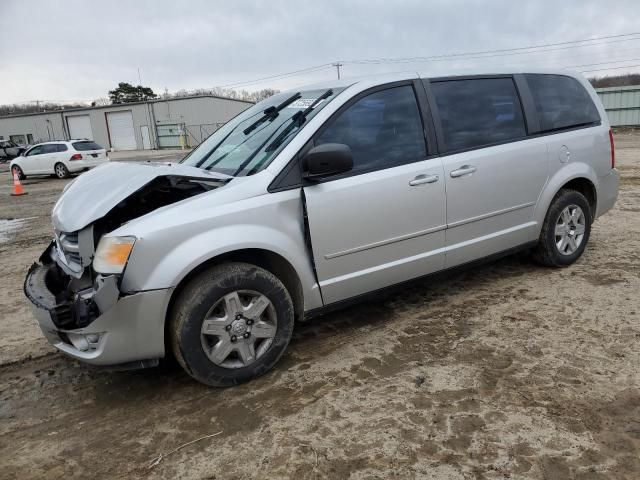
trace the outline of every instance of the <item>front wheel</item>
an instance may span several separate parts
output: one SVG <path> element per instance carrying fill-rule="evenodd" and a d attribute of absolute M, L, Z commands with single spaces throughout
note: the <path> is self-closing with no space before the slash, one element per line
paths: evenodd
<path fill-rule="evenodd" d="M 56 163 L 54 167 L 54 172 L 57 178 L 62 179 L 66 178 L 69 176 L 69 172 L 67 168 L 64 164 L 60 163 Z"/>
<path fill-rule="evenodd" d="M 268 271 L 253 265 L 244 263 L 230 263 L 216 266 L 195 277 L 180 294 L 174 306 L 170 320 L 170 333 L 173 352 L 181 366 L 195 379 L 210 386 L 229 386 L 245 382 L 270 370 L 283 354 L 292 336 L 294 321 L 294 310 L 290 295 L 280 280 Z"/>
<path fill-rule="evenodd" d="M 590 205 L 584 195 L 574 190 L 564 189 L 559 192 L 552 202 L 547 213 L 539 239 L 538 244 L 534 251 L 534 258 L 540 263 L 546 266 L 561 267 L 567 266 L 573 263 L 581 256 L 585 249 L 590 235 L 592 216 Z"/>

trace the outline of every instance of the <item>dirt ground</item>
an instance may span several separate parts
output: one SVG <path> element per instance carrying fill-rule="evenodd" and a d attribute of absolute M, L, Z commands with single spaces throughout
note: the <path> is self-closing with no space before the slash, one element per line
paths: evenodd
<path fill-rule="evenodd" d="M 16 228 L 0 240 L 0 323 L 0 478 L 177 478 L 200 479 L 283 478 L 576 479 L 640 479 L 640 295 L 640 134 L 621 133 L 616 136 L 618 163 L 623 179 L 617 208 L 596 222 L 586 254 L 572 267 L 560 270 L 540 268 L 521 255 L 436 281 L 417 283 L 401 294 L 339 312 L 298 327 L 288 353 L 270 374 L 243 386 L 227 389 L 210 389 L 196 383 L 175 367 L 129 372 L 108 372 L 87 367 L 56 353 L 41 336 L 21 291 L 24 274 L 51 238 L 49 213 L 65 182 L 51 179 L 26 180 L 27 197 L 9 197 L 10 180 L 5 167 L 0 174 L 0 219 L 27 219 L 22 223 L 0 223 L 0 229 Z M 149 465 L 159 454 L 167 455 L 150 469 Z M 220 432 L 178 449 L 181 445 Z"/>

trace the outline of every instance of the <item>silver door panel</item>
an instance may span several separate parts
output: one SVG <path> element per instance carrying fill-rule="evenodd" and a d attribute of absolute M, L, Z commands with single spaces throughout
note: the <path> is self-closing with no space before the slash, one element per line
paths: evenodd
<path fill-rule="evenodd" d="M 390 285 L 444 268 L 445 194 L 441 159 L 432 159 L 305 187 L 305 194 L 315 265 L 325 303 L 330 303 Z M 410 185 L 416 179 L 418 184 Z"/>
<path fill-rule="evenodd" d="M 328 269 L 345 272 L 341 275 L 321 280 L 320 285 L 323 297 L 326 304 L 372 291 L 444 269 L 444 246 L 445 236 L 443 227 L 438 232 L 383 246 L 349 255 L 345 262 L 340 265 L 340 258 L 334 259 L 327 263 Z M 379 258 L 396 259 L 380 265 Z M 351 273 L 349 268 L 341 268 L 350 264 L 355 270 Z M 365 265 L 375 265 L 367 269 Z"/>
<path fill-rule="evenodd" d="M 446 267 L 452 267 L 480 259 L 487 256 L 501 252 L 536 239 L 539 232 L 538 223 L 533 220 L 534 205 L 492 216 L 476 222 L 467 223 L 446 230 Z M 526 222 L 522 222 L 522 216 L 531 218 Z"/>
<path fill-rule="evenodd" d="M 535 138 L 451 155 L 443 157 L 447 192 L 447 201 L 446 266 L 451 267 L 508 249 L 535 238 L 536 226 L 534 215 L 535 207 L 548 179 L 549 173 L 547 147 L 545 138 Z"/>

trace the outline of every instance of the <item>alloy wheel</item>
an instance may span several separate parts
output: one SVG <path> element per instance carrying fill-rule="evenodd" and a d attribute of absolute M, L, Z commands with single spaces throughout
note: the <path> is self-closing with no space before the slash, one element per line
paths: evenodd
<path fill-rule="evenodd" d="M 568 205 L 561 213 L 556 223 L 555 230 L 555 240 L 558 251 L 563 255 L 571 255 L 577 251 L 581 244 L 584 238 L 586 226 L 585 227 L 586 219 L 583 211 L 578 205 Z"/>

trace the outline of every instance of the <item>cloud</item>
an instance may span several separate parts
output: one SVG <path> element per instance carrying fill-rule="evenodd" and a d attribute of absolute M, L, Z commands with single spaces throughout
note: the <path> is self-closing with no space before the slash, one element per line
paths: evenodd
<path fill-rule="evenodd" d="M 579 39 L 640 30 L 634 23 L 640 12 L 636 0 L 612 2 L 558 1 L 543 0 L 532 2 L 494 1 L 335 1 L 199 1 L 181 2 L 163 0 L 130 2 L 120 1 L 47 1 L 5 0 L 0 25 L 1 82 L 0 103 L 34 100 L 89 100 L 103 96 L 120 81 L 138 83 L 138 67 L 141 72 L 142 82 L 157 91 L 204 88 L 258 78 L 340 60 L 371 59 L 436 55 L 446 53 L 507 48 Z M 346 76 L 397 70 L 445 71 L 462 66 L 544 64 L 555 66 L 585 64 L 640 57 L 639 40 L 606 44 L 590 48 L 554 51 L 536 55 L 519 55 L 473 60 L 403 64 L 345 65 L 343 72 Z M 335 77 L 335 70 L 329 67 L 309 74 L 274 80 L 251 86 L 284 88 Z"/>

